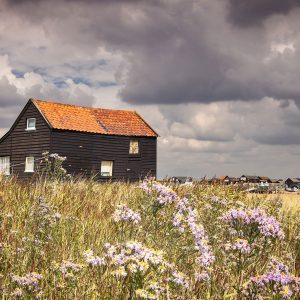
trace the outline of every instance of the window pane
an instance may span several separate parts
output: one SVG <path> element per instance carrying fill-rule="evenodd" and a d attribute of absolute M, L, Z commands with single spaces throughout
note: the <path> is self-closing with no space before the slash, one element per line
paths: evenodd
<path fill-rule="evenodd" d="M 10 157 L 8 156 L 4 157 L 0 157 L 0 173 L 6 175 L 10 175 Z"/>
<path fill-rule="evenodd" d="M 102 161 L 101 164 L 101 176 L 112 176 L 113 162 L 114 161 Z"/>
<path fill-rule="evenodd" d="M 34 157 L 26 157 L 25 172 L 34 172 Z"/>
<path fill-rule="evenodd" d="M 138 140 L 130 140 L 130 144 L 129 153 L 132 154 L 138 154 L 139 152 L 139 144 Z"/>
<path fill-rule="evenodd" d="M 36 121 L 36 119 L 34 118 L 30 118 L 28 119 L 27 120 L 27 129 L 35 129 Z"/>

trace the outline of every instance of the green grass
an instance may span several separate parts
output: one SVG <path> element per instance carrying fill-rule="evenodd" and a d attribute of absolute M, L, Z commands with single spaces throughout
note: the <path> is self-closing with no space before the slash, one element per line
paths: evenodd
<path fill-rule="evenodd" d="M 163 250 L 165 260 L 173 264 L 188 277 L 191 285 L 188 289 L 174 285 L 170 285 L 169 299 L 220 299 L 242 299 L 241 288 L 252 276 L 263 273 L 271 256 L 276 256 L 289 265 L 292 273 L 299 275 L 299 267 L 296 263 L 300 256 L 299 234 L 300 228 L 299 210 L 283 209 L 281 199 L 250 198 L 242 192 L 229 187 L 198 185 L 190 187 L 172 187 L 180 197 L 188 197 L 198 213 L 198 222 L 203 225 L 210 246 L 216 258 L 212 268 L 211 278 L 209 282 L 197 283 L 194 277 L 197 270 L 195 263 L 196 253 L 192 236 L 186 231 L 180 234 L 172 224 L 172 219 L 176 210 L 175 206 L 161 207 L 157 204 L 155 195 L 147 195 L 137 184 L 115 183 L 98 183 L 91 180 L 73 179 L 64 182 L 60 181 L 40 180 L 28 182 L 19 182 L 13 178 L 2 178 L 0 180 L 0 211 L 1 215 L 0 234 L 1 251 L 0 278 L 0 291 L 4 299 L 10 299 L 18 286 L 12 279 L 13 275 L 23 276 L 31 272 L 37 272 L 43 276 L 39 284 L 42 294 L 41 298 L 54 299 L 142 299 L 131 291 L 145 287 L 150 280 L 158 280 L 157 269 L 150 269 L 145 275 L 133 278 L 117 278 L 111 274 L 113 266 L 93 268 L 87 266 L 83 254 L 85 250 L 91 249 L 101 257 L 105 252 L 103 245 L 107 243 L 116 244 L 125 243 L 129 240 L 138 240 L 147 247 Z M 285 241 L 275 241 L 264 249 L 265 253 L 257 252 L 258 261 L 250 266 L 244 263 L 243 277 L 235 264 L 236 258 L 223 252 L 223 244 L 232 239 L 227 228 L 219 219 L 229 208 L 244 207 L 262 207 L 279 220 L 286 235 Z M 132 209 L 140 213 L 143 220 L 137 226 L 129 222 L 115 223 L 111 217 L 117 203 L 125 203 Z M 68 278 L 56 269 L 65 260 L 82 265 L 80 271 L 72 273 L 73 278 Z M 39 292 L 23 289 L 23 299 L 32 299 Z M 46 214 L 37 199 L 43 198 L 49 205 Z M 214 196 L 226 200 L 226 205 L 215 204 L 212 200 Z M 168 299 L 164 295 L 158 299 Z"/>

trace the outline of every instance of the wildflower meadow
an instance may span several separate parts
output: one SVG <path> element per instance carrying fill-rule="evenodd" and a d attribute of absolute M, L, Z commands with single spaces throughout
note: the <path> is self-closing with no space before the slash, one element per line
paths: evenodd
<path fill-rule="evenodd" d="M 66 176 L 59 162 L 66 158 L 52 155 L 51 159 L 55 161 L 54 170 L 48 163 L 43 173 L 30 181 L 22 182 L 12 177 L 0 177 L 0 292 L 3 299 L 191 299 L 300 299 L 300 211 L 283 208 L 280 198 L 270 201 L 262 197 L 250 199 L 244 192 L 229 186 L 212 186 L 199 184 L 184 186 L 158 182 L 151 177 L 137 183 L 113 182 L 101 183 L 88 179 Z"/>

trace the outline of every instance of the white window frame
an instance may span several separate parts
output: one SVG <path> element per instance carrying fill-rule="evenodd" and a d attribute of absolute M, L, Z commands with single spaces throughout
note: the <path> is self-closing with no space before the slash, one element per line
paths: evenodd
<path fill-rule="evenodd" d="M 132 139 L 130 140 L 129 149 L 129 154 L 132 155 L 139 155 L 140 151 L 140 143 L 138 139 Z M 138 146 L 137 151 L 136 153 L 132 152 L 131 151 L 131 144 L 133 143 L 137 143 Z"/>
<path fill-rule="evenodd" d="M 27 158 L 26 156 L 25 163 L 25 171 L 23 172 L 29 173 L 33 173 L 34 171 L 34 157 L 32 156 L 28 156 Z M 32 159 L 32 163 L 29 162 L 30 159 Z"/>
<path fill-rule="evenodd" d="M 0 174 L 6 175 L 10 175 L 10 156 L 4 156 L 0 157 Z"/>
<path fill-rule="evenodd" d="M 36 130 L 36 118 L 27 118 L 27 124 L 26 129 L 27 131 Z M 34 127 L 30 127 L 29 125 L 31 120 L 34 120 Z"/>
<path fill-rule="evenodd" d="M 106 161 L 101 161 L 101 176 L 106 177 L 112 177 L 113 173 L 113 167 L 114 161 L 104 160 Z"/>

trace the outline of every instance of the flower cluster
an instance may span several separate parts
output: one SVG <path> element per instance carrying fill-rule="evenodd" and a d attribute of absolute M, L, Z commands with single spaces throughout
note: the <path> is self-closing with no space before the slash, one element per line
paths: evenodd
<path fill-rule="evenodd" d="M 84 264 L 77 264 L 70 261 L 65 260 L 61 263 L 59 264 L 55 262 L 53 264 L 53 268 L 58 271 L 66 278 L 71 278 L 71 279 L 75 277 L 75 274 L 82 270 L 85 266 Z"/>
<path fill-rule="evenodd" d="M 53 153 L 49 155 L 49 157 L 59 161 L 65 161 L 67 158 L 65 156 L 61 156 L 56 153 Z"/>
<path fill-rule="evenodd" d="M 61 156 L 56 153 L 51 153 L 50 155 L 48 151 L 41 154 L 43 155 L 42 162 L 42 173 L 47 177 L 53 179 L 62 179 L 67 177 L 71 174 L 67 174 L 67 170 L 63 167 L 63 163 L 66 161 L 67 157 L 63 156 Z"/>
<path fill-rule="evenodd" d="M 189 283 L 185 275 L 181 272 L 175 272 L 177 271 L 173 272 L 172 276 L 171 281 L 179 285 L 182 285 L 187 287 L 188 289 Z"/>
<path fill-rule="evenodd" d="M 178 227 L 181 232 L 185 231 L 184 230 L 183 219 L 184 221 L 184 214 L 183 216 L 182 212 L 178 212 L 174 214 L 172 223 L 173 223 L 174 226 Z"/>
<path fill-rule="evenodd" d="M 130 240 L 124 244 L 113 245 L 109 244 L 104 245 L 106 249 L 104 256 L 101 259 L 101 266 L 105 264 L 111 268 L 112 268 L 111 275 L 118 277 L 127 277 L 144 276 L 150 273 L 156 278 L 161 279 L 155 282 L 150 282 L 147 286 L 146 282 L 144 289 L 138 289 L 134 292 L 141 298 L 152 299 L 157 299 L 158 293 L 163 293 L 166 289 L 165 284 L 169 282 L 181 287 L 188 288 L 189 284 L 185 275 L 177 270 L 174 265 L 170 264 L 164 259 L 162 251 L 146 247 L 142 243 Z M 94 257 L 92 250 L 86 250 L 84 254 L 86 261 L 92 257 Z M 164 275 L 169 276 L 163 280 L 162 280 Z"/>
<path fill-rule="evenodd" d="M 195 249 L 198 251 L 199 255 L 196 260 L 196 262 L 199 266 L 204 268 L 207 271 L 211 271 L 212 265 L 215 259 L 210 246 L 208 243 L 208 238 L 205 233 L 203 225 L 197 223 L 197 212 L 196 210 L 191 208 L 192 207 L 188 207 L 187 213 L 187 217 L 186 221 L 194 238 L 195 245 Z M 208 275 L 206 271 L 204 275 Z M 197 275 L 201 277 L 201 274 Z"/>
<path fill-rule="evenodd" d="M 43 197 L 39 197 L 32 207 L 30 209 L 29 217 L 27 222 L 32 223 L 34 230 L 24 237 L 22 239 L 23 242 L 31 242 L 25 244 L 24 247 L 29 247 L 34 246 L 36 250 L 39 255 L 44 255 L 44 246 L 49 244 L 53 239 L 54 229 L 58 223 L 61 218 L 61 214 L 57 212 L 55 207 L 51 206 Z"/>
<path fill-rule="evenodd" d="M 115 222 L 118 222 L 124 220 L 132 221 L 134 224 L 138 224 L 141 220 L 140 214 L 127 207 L 126 204 L 120 204 L 116 206 L 116 209 L 113 214 L 112 217 Z"/>
<path fill-rule="evenodd" d="M 164 185 L 159 182 L 149 179 L 148 180 L 144 180 L 140 185 L 144 192 L 151 194 L 155 193 L 157 196 L 157 200 L 161 205 L 168 204 L 175 202 L 177 198 L 177 194 L 176 193 L 171 187 Z"/>
<path fill-rule="evenodd" d="M 92 250 L 91 249 L 87 249 L 89 250 L 84 251 L 84 255 L 86 263 L 91 266 L 94 267 L 98 266 L 102 266 L 106 263 L 104 258 L 100 258 L 99 256 L 95 256 Z"/>
<path fill-rule="evenodd" d="M 273 259 L 270 263 L 267 271 L 263 275 L 259 275 L 251 278 L 245 289 L 244 293 L 250 298 L 254 299 L 258 299 L 258 295 L 262 295 L 267 294 L 268 291 L 275 295 L 280 296 L 285 299 L 285 298 L 296 297 L 300 297 L 300 278 L 294 276 L 289 273 L 288 267 L 278 260 Z"/>
<path fill-rule="evenodd" d="M 256 226 L 261 235 L 266 237 L 270 237 L 282 239 L 284 238 L 284 233 L 281 228 L 280 224 L 274 217 L 267 215 L 265 211 L 261 208 L 251 209 L 246 210 L 241 208 L 242 209 L 232 209 L 227 212 L 221 219 L 232 227 L 237 227 L 241 225 L 252 225 Z"/>
<path fill-rule="evenodd" d="M 54 227 L 59 219 L 61 218 L 61 214 L 57 213 L 55 208 L 50 206 L 43 197 L 38 197 L 36 204 L 32 206 L 30 216 L 36 219 L 39 219 L 39 223 L 40 227 L 42 222 L 43 223 L 43 227 L 45 226 L 50 227 Z"/>
<path fill-rule="evenodd" d="M 210 197 L 208 197 L 208 200 L 213 204 L 215 204 L 225 206 L 228 204 L 226 199 L 224 199 L 214 196 Z"/>
<path fill-rule="evenodd" d="M 181 233 L 185 231 L 185 228 L 188 228 L 193 236 L 195 245 L 195 249 L 198 251 L 199 255 L 196 259 L 196 263 L 201 267 L 205 269 L 205 272 L 198 274 L 198 278 L 209 278 L 208 270 L 210 273 L 212 264 L 214 262 L 215 258 L 212 252 L 211 248 L 208 243 L 208 238 L 205 233 L 203 225 L 197 222 L 198 216 L 196 209 L 193 208 L 188 198 L 180 198 L 171 188 L 161 184 L 160 182 L 145 180 L 147 181 L 142 182 L 141 187 L 143 190 L 149 194 L 154 192 L 157 198 L 157 201 L 161 204 L 167 204 L 174 203 L 177 211 L 173 216 L 172 224 L 176 226 Z"/>
<path fill-rule="evenodd" d="M 120 245 L 116 246 L 107 244 L 107 253 L 105 257 L 110 263 L 113 267 L 114 266 L 118 268 L 122 267 L 127 269 L 126 270 L 132 273 L 140 272 L 145 273 L 150 266 L 159 266 L 162 262 L 165 266 L 165 263 L 163 259 L 163 255 L 162 251 L 147 248 L 140 243 L 135 241 L 129 241 L 124 245 Z M 125 277 L 127 274 L 122 273 Z"/>
<path fill-rule="evenodd" d="M 40 281 L 43 277 L 39 274 L 35 272 L 30 272 L 32 273 L 29 273 L 24 276 L 13 275 L 12 278 L 12 282 L 16 283 L 19 287 L 16 288 L 12 293 L 13 296 L 20 297 L 26 292 L 32 292 L 36 295 L 35 296 L 37 300 L 41 294 L 40 287 Z"/>
<path fill-rule="evenodd" d="M 238 238 L 239 239 L 236 239 L 234 243 L 227 242 L 224 247 L 226 251 L 237 251 L 244 254 L 246 253 L 250 253 L 251 249 L 250 250 L 249 242 L 247 240 Z"/>

